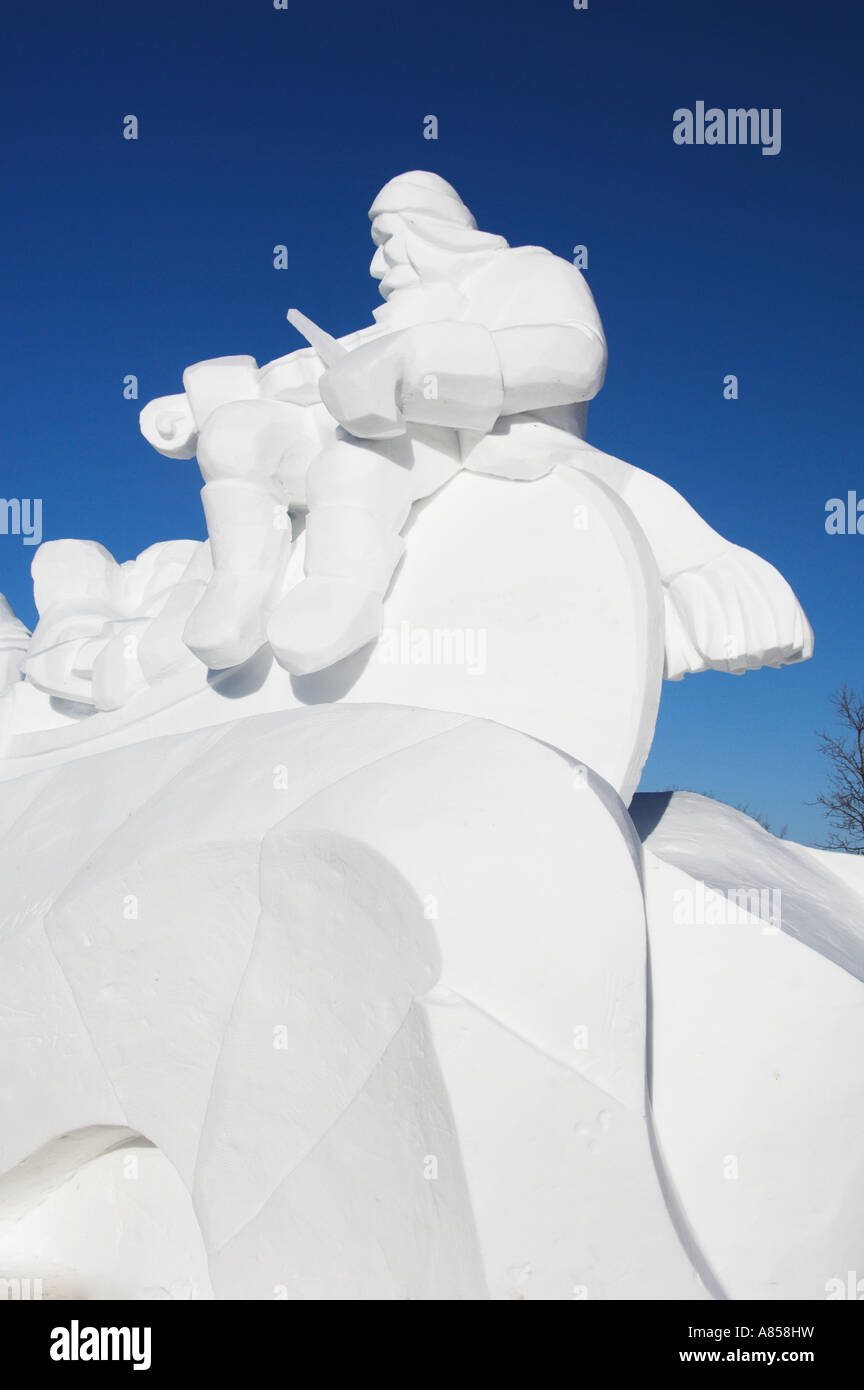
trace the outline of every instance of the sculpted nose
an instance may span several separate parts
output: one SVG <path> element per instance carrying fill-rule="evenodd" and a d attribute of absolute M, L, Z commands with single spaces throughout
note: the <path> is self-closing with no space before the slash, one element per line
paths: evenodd
<path fill-rule="evenodd" d="M 388 268 L 388 262 L 385 256 L 383 246 L 379 246 L 374 255 L 370 265 L 370 273 L 373 278 L 380 279 L 384 276 Z"/>

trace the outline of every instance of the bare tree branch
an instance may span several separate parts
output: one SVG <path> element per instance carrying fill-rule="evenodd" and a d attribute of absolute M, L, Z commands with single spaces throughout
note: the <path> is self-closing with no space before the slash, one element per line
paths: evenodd
<path fill-rule="evenodd" d="M 841 727 L 840 735 L 824 731 L 818 734 L 820 751 L 829 762 L 828 789 L 818 797 L 815 804 L 823 806 L 830 829 L 828 841 L 820 848 L 864 855 L 864 695 L 845 685 L 831 697 L 835 715 Z"/>

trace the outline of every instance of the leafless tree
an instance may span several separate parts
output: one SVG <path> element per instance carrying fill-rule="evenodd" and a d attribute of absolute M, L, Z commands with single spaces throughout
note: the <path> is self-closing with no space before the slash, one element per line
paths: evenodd
<path fill-rule="evenodd" d="M 832 703 L 840 728 L 839 735 L 824 731 L 819 734 L 819 748 L 829 762 L 828 790 L 818 797 L 816 803 L 824 808 L 831 830 L 828 841 L 822 848 L 864 855 L 864 694 L 844 686 L 832 696 Z"/>

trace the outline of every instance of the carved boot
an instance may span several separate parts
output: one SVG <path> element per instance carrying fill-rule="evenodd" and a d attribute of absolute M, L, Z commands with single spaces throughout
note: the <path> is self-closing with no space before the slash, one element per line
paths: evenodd
<path fill-rule="evenodd" d="M 330 666 L 377 639 L 383 622 L 383 598 L 405 546 L 400 536 L 381 517 L 356 507 L 340 505 L 311 510 L 306 525 L 306 578 L 286 595 L 268 622 L 267 634 L 277 661 L 294 675 L 306 675 Z"/>
<path fill-rule="evenodd" d="M 290 553 L 291 535 L 287 514 L 275 502 L 270 493 L 256 485 L 240 481 L 222 480 L 207 483 L 201 492 L 215 570 L 206 591 L 186 623 L 182 638 L 191 651 L 210 669 L 223 669 L 241 664 L 255 654 L 265 642 L 268 610 Z"/>

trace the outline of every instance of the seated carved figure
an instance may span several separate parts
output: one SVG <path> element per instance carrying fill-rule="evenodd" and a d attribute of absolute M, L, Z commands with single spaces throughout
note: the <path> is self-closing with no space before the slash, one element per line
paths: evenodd
<path fill-rule="evenodd" d="M 369 209 L 376 252 L 370 267 L 386 303 L 374 312 L 375 324 L 341 340 L 327 365 L 313 348 L 302 349 L 259 368 L 252 356 L 225 357 L 195 364 L 184 372 L 184 394 L 154 400 L 141 413 L 142 432 L 163 455 L 198 458 L 215 573 L 185 629 L 185 642 L 211 669 L 238 665 L 269 641 L 278 660 L 295 675 L 322 669 L 375 640 L 382 628 L 383 600 L 405 547 L 401 534 L 415 503 L 438 491 L 462 468 L 528 482 L 560 466 L 593 472 L 624 499 L 650 541 L 665 586 L 667 678 L 712 667 L 735 671 L 807 658 L 812 652 L 812 631 L 790 588 L 772 566 L 715 533 L 669 485 L 585 443 L 586 405 L 603 384 L 607 355 L 602 325 L 592 295 L 576 267 L 539 247 L 510 248 L 504 238 L 482 232 L 454 189 L 437 175 L 416 171 L 392 179 Z M 305 579 L 286 593 L 282 584 L 292 541 L 286 515 L 306 518 Z"/>
<path fill-rule="evenodd" d="M 91 709 L 106 711 L 123 707 L 130 697 L 171 666 L 184 651 L 177 640 L 171 642 L 167 623 L 161 624 L 157 646 L 147 640 L 155 619 L 173 602 L 192 561 L 201 548 L 198 542 L 182 540 L 155 544 L 130 561 L 121 564 L 98 542 L 72 539 L 47 542 L 39 548 L 33 562 L 34 598 L 39 615 L 22 667 L 28 680 L 45 694 Z"/>

